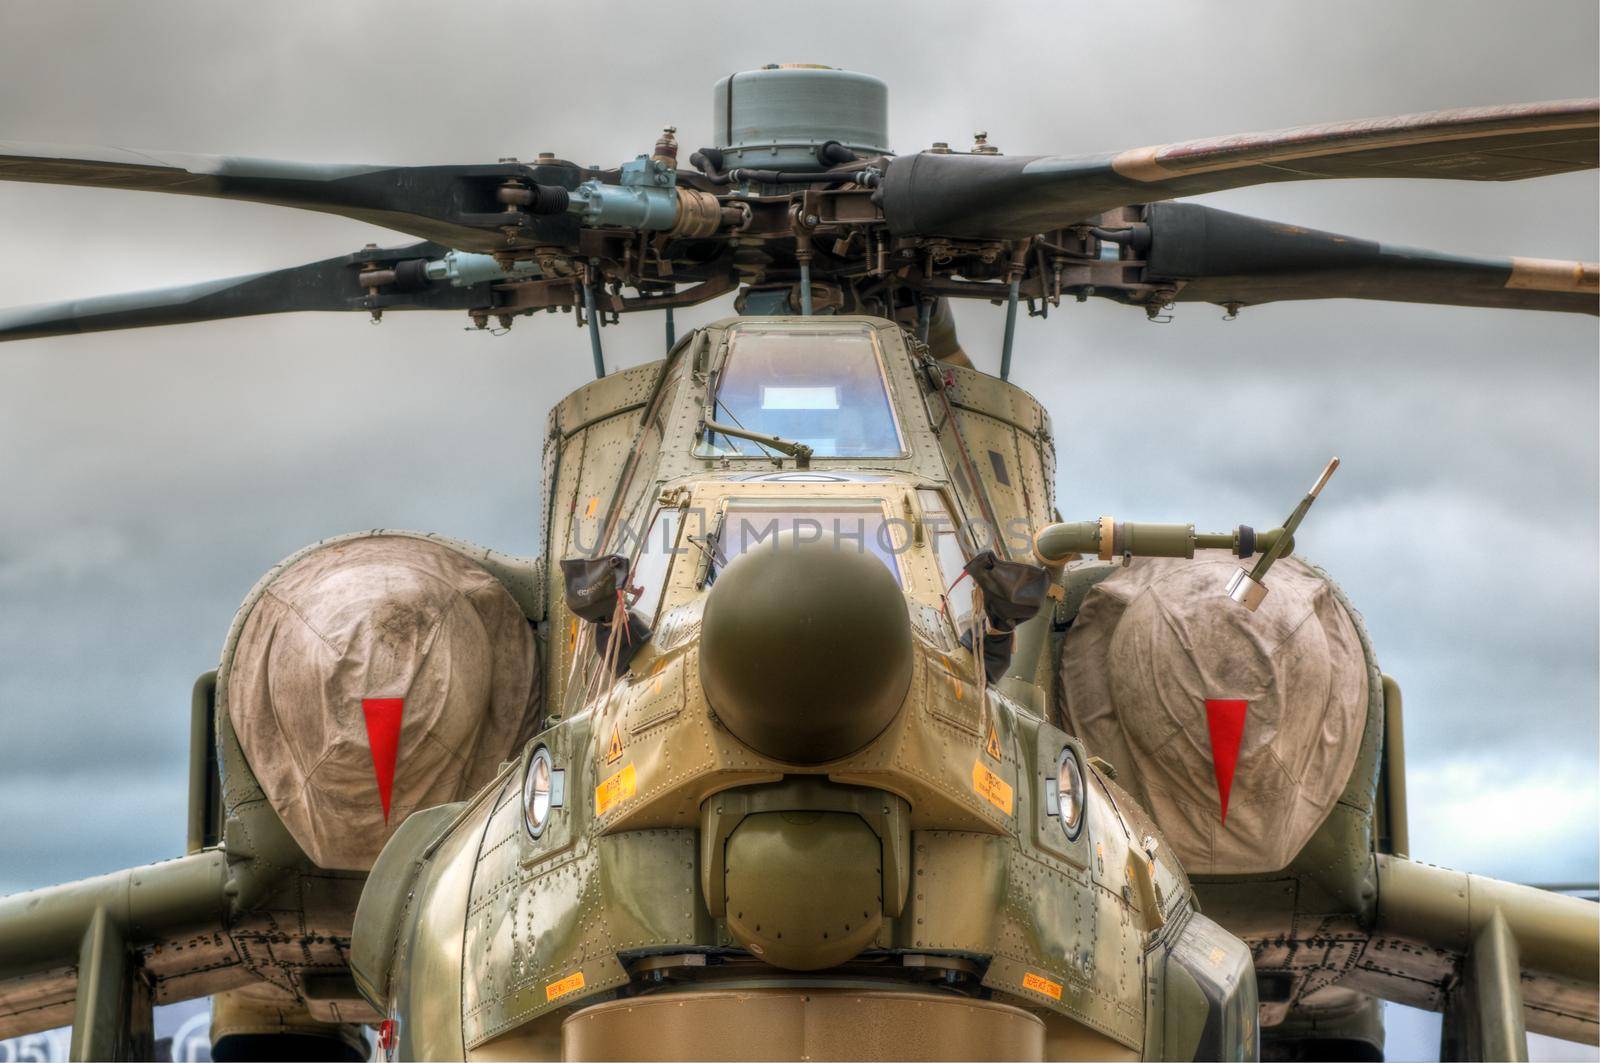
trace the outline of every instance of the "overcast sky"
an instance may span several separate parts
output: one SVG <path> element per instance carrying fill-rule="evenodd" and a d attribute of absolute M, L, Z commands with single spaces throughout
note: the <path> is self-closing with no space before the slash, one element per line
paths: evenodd
<path fill-rule="evenodd" d="M 891 143 L 901 153 L 982 130 L 1006 153 L 1096 151 L 1344 118 L 1596 94 L 1597 5 L 1556 3 L 990 3 L 635 4 L 69 4 L 8 0 L 0 9 L 0 138 L 330 161 L 405 163 L 480 162 L 550 150 L 579 162 L 614 164 L 649 149 L 661 125 L 675 124 L 687 149 L 707 141 L 714 80 L 769 61 L 820 62 L 873 73 L 889 82 Z M 1053 410 L 1058 450 L 1058 505 L 1065 516 L 1192 521 L 1206 528 L 1279 523 L 1331 453 L 1345 462 L 1297 539 L 1351 593 L 1404 696 L 1414 857 L 1529 882 L 1597 879 L 1597 324 L 1592 316 L 1338 302 L 1259 307 L 1226 324 L 1215 307 L 1183 305 L 1166 326 L 1098 300 L 1019 326 L 1014 378 Z M 184 842 L 189 684 L 215 662 L 233 610 L 262 571 L 303 543 L 376 525 L 434 530 L 516 553 L 535 552 L 540 441 L 548 407 L 590 375 L 587 342 L 566 317 L 526 320 L 505 337 L 463 333 L 464 316 L 394 314 L 377 328 L 358 315 L 299 315 L 18 343 L 0 348 L 0 894 L 178 854 Z M 0 303 L 22 304 L 185 282 L 285 266 L 405 238 L 345 220 L 254 205 L 120 192 L 0 184 Z M 1597 180 L 1589 173 L 1505 185 L 1375 181 L 1285 185 L 1206 197 L 1228 209 L 1381 240 L 1463 253 L 1597 259 Z M 660 355 L 660 315 L 640 315 L 605 333 L 610 364 L 633 365 Z M 964 344 L 981 368 L 997 364 L 1001 313 L 984 304 L 957 308 Z M 725 299 L 680 317 L 680 328 L 732 312 Z"/>

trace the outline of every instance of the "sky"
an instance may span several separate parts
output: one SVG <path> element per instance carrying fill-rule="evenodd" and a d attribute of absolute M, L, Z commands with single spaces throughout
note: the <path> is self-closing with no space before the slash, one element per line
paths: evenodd
<path fill-rule="evenodd" d="M 0 7 L 0 138 L 324 161 L 424 164 L 556 154 L 608 166 L 648 151 L 662 125 L 675 124 L 687 151 L 709 139 L 711 86 L 721 75 L 771 62 L 820 62 L 871 73 L 889 82 L 891 143 L 901 154 L 984 130 L 1005 153 L 1073 153 L 1428 109 L 1595 95 L 1600 73 L 1594 3 L 1162 3 L 710 5 L 56 3 L 10 0 Z M 1180 305 L 1169 324 L 1147 324 L 1141 311 L 1095 300 L 1019 324 L 1013 379 L 1052 409 L 1058 452 L 1057 504 L 1067 519 L 1177 520 L 1208 528 L 1279 523 L 1332 453 L 1344 461 L 1296 540 L 1348 590 L 1404 694 L 1413 857 L 1525 882 L 1597 880 L 1597 588 L 1600 584 L 1600 332 L 1593 316 L 1328 301 L 1246 309 L 1235 322 L 1210 305 Z M 547 409 L 591 374 L 587 342 L 568 316 L 529 318 L 504 336 L 465 332 L 464 315 L 394 313 L 376 328 L 360 315 L 296 315 L 15 343 L 0 348 L 0 894 L 176 855 L 184 846 L 189 686 L 212 666 L 238 601 L 273 562 L 315 539 L 372 526 L 428 529 L 519 554 L 536 552 L 539 453 Z M 0 184 L 0 303 L 17 305 L 194 281 L 296 264 L 404 238 L 356 222 L 257 205 L 115 191 Z M 1467 254 L 1597 259 L 1597 178 L 1587 172 L 1520 183 L 1304 182 L 1203 197 L 1230 210 L 1384 241 Z M 626 367 L 661 355 L 661 317 L 640 314 L 605 332 L 608 363 Z M 1003 315 L 981 303 L 956 307 L 963 343 L 980 368 L 996 368 Z M 1393 1023 L 1391 1052 L 1420 1059 L 1434 1034 Z M 680 329 L 733 312 L 726 298 L 678 316 Z"/>

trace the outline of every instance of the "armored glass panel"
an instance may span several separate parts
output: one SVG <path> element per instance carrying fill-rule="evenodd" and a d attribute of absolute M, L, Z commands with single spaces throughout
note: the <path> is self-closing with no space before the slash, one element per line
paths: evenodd
<path fill-rule="evenodd" d="M 880 502 L 851 506 L 824 502 L 773 507 L 733 502 L 728 505 L 721 528 L 713 574 L 747 551 L 759 549 L 775 549 L 778 532 L 793 531 L 799 541 L 818 541 L 826 534 L 835 537 L 839 549 L 869 553 L 883 562 L 899 583 L 902 575 L 895 557 L 897 550 Z"/>
<path fill-rule="evenodd" d="M 677 508 L 663 508 L 658 511 L 644 536 L 634 560 L 630 583 L 635 592 L 632 604 L 648 622 L 654 622 L 672 560 L 680 551 L 677 546 L 680 512 Z"/>
<path fill-rule="evenodd" d="M 949 597 L 948 604 L 952 618 L 959 627 L 965 624 L 971 609 L 971 595 L 958 588 L 952 593 L 948 589 L 961 576 L 967 559 L 959 528 L 940 491 L 922 488 L 918 492 L 925 534 L 937 557 L 943 584 Z"/>
<path fill-rule="evenodd" d="M 838 329 L 734 328 L 729 350 L 716 385 L 713 420 L 810 446 L 816 457 L 898 457 L 906 452 L 888 393 L 873 328 L 841 325 Z M 701 443 L 701 452 L 718 455 L 771 456 L 760 444 L 717 434 Z"/>

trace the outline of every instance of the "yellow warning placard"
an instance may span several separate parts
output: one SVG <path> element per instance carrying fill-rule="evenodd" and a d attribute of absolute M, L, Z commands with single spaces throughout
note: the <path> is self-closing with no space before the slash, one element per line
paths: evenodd
<path fill-rule="evenodd" d="M 560 997 L 564 996 L 581 989 L 585 986 L 585 978 L 581 971 L 572 974 L 557 981 L 549 983 L 546 988 L 547 1002 L 553 1001 Z M 1059 996 L 1059 986 L 1058 989 L 1057 996 Z"/>
<path fill-rule="evenodd" d="M 623 753 L 622 741 L 618 725 L 614 723 L 611 732 L 605 756 L 606 764 L 614 763 L 622 757 Z"/>
<path fill-rule="evenodd" d="M 1022 981 L 1023 987 L 1056 1000 L 1061 1000 L 1063 988 L 1061 984 L 1032 972 L 1026 972 Z"/>
<path fill-rule="evenodd" d="M 1013 812 L 1013 787 L 985 765 L 980 758 L 974 762 L 972 780 L 974 791 L 997 808 L 1009 815 Z"/>
<path fill-rule="evenodd" d="M 996 728 L 991 720 L 988 730 L 988 737 L 983 750 L 989 757 L 997 762 L 1001 760 L 1001 750 Z"/>
<path fill-rule="evenodd" d="M 615 805 L 635 795 L 637 791 L 636 773 L 634 765 L 629 764 L 602 781 L 595 789 L 595 806 L 597 815 L 604 815 Z"/>

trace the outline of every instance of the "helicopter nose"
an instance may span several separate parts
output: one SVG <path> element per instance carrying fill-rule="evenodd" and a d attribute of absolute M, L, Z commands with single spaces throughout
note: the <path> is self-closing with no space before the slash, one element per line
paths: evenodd
<path fill-rule="evenodd" d="M 820 540 L 800 540 L 791 530 L 738 556 L 718 575 L 705 604 L 701 636 L 701 682 L 712 709 L 734 735 L 761 754 L 792 763 L 813 764 L 839 759 L 861 749 L 888 726 L 906 697 L 912 674 L 912 641 L 907 604 L 895 578 L 878 559 L 825 533 Z"/>

